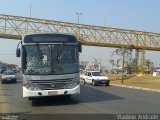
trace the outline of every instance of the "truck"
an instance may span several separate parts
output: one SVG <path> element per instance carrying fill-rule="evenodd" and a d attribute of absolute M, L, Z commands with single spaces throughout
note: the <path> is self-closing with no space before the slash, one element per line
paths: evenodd
<path fill-rule="evenodd" d="M 78 41 L 76 36 L 68 34 L 45 33 L 39 33 L 37 34 L 28 34 L 23 36 L 22 40 L 17 46 L 16 55 L 17 57 L 21 57 L 21 69 L 23 85 L 23 97 L 28 97 L 31 101 L 34 98 L 45 96 L 70 96 L 74 94 L 80 94 L 80 87 L 79 66 L 79 53 L 82 49 L 80 44 Z"/>

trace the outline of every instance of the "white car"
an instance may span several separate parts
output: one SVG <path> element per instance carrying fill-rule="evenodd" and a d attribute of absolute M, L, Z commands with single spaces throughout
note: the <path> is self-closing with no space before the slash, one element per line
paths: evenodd
<path fill-rule="evenodd" d="M 14 71 L 5 71 L 4 73 L 3 71 L 2 78 L 1 77 L 2 81 L 0 82 L 5 83 L 16 83 L 17 81 L 16 75 Z"/>
<path fill-rule="evenodd" d="M 83 84 L 89 83 L 95 86 L 95 85 L 104 84 L 107 86 L 109 86 L 110 81 L 107 76 L 103 75 L 98 71 L 89 71 L 85 72 L 85 73 L 82 79 Z"/>

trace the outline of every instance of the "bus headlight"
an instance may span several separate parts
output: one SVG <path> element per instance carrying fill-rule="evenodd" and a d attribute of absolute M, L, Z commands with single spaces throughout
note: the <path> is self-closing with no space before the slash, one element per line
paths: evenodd
<path fill-rule="evenodd" d="M 77 74 L 74 79 L 73 81 L 78 84 L 80 84 L 80 79 L 79 74 Z"/>
<path fill-rule="evenodd" d="M 66 85 L 65 86 L 66 89 L 71 89 L 79 85 L 80 84 L 79 75 L 77 74 L 75 78 L 69 83 Z"/>
<path fill-rule="evenodd" d="M 35 91 L 42 90 L 40 88 L 34 85 L 27 85 L 26 88 L 30 90 Z"/>
<path fill-rule="evenodd" d="M 75 82 L 71 82 L 67 84 L 67 86 L 66 84 L 64 88 L 67 89 L 71 89 L 77 86 L 78 84 Z"/>

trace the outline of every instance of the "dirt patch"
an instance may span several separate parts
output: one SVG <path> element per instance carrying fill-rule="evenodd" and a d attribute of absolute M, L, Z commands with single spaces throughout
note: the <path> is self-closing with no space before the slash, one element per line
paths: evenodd
<path fill-rule="evenodd" d="M 130 75 L 124 75 L 124 77 L 123 84 L 121 83 L 122 79 L 122 74 L 107 74 L 107 75 L 111 81 L 111 83 L 116 84 L 127 85 L 132 86 L 147 88 L 156 89 L 160 89 L 160 76 L 144 75 L 145 76 Z"/>
<path fill-rule="evenodd" d="M 0 113 L 5 113 L 7 110 L 7 105 L 11 103 L 7 102 L 6 101 L 4 95 L 6 95 L 2 92 L 5 92 L 1 89 L 3 88 L 0 80 Z"/>

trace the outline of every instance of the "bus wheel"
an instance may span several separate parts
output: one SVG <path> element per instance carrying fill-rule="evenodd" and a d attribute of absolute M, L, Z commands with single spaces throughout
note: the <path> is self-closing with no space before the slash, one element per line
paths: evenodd
<path fill-rule="evenodd" d="M 32 100 L 32 106 L 38 106 L 38 101 L 36 100 Z"/>
<path fill-rule="evenodd" d="M 33 97 L 29 97 L 28 100 L 33 100 Z"/>
<path fill-rule="evenodd" d="M 62 95 L 63 98 L 67 99 L 71 99 L 71 95 L 69 94 L 67 95 Z"/>
<path fill-rule="evenodd" d="M 32 100 L 30 101 L 34 100 L 38 100 L 38 98 L 34 97 L 29 97 L 28 100 Z"/>
<path fill-rule="evenodd" d="M 71 95 L 66 95 L 66 98 L 70 99 L 71 97 Z"/>

